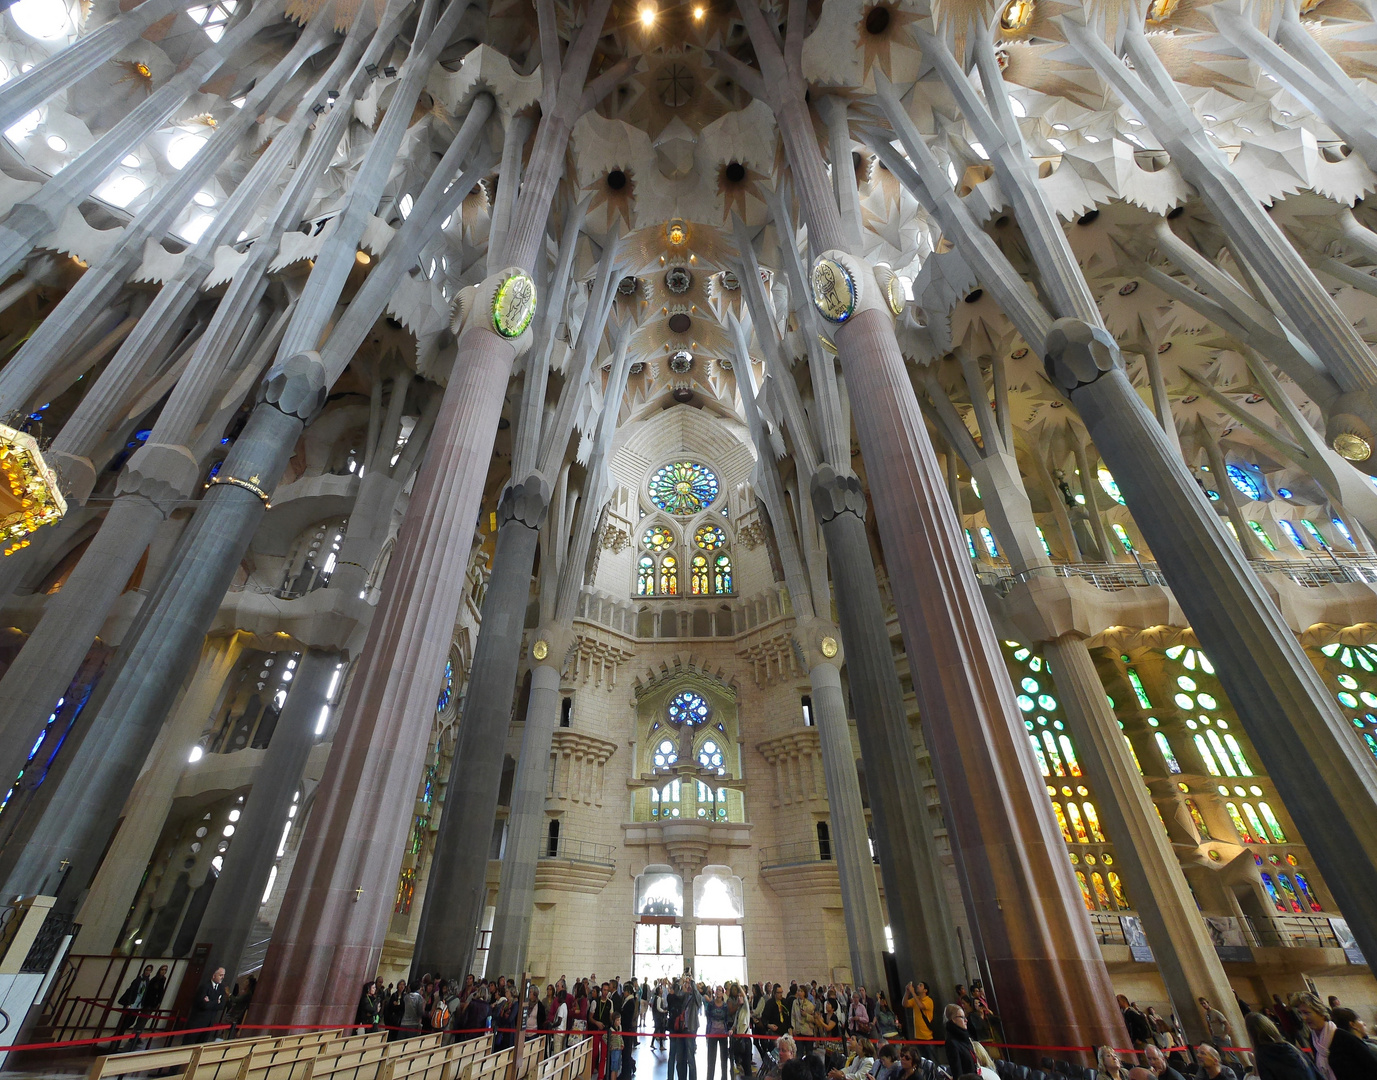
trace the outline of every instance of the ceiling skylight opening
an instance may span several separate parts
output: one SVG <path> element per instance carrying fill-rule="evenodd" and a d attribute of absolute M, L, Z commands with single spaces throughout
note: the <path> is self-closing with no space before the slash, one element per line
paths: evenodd
<path fill-rule="evenodd" d="M 981 142 L 971 142 L 969 145 L 972 151 L 981 159 L 988 160 L 989 156 Z"/>
<path fill-rule="evenodd" d="M 215 219 L 213 215 L 207 214 L 201 214 L 194 217 L 179 229 L 179 235 L 193 244 L 199 241 Z"/>
<path fill-rule="evenodd" d="M 1027 115 L 1027 109 L 1020 99 L 1011 95 L 1008 99 L 1011 111 L 1016 118 L 1025 118 Z"/>
<path fill-rule="evenodd" d="M 26 114 L 4 131 L 4 136 L 12 142 L 19 142 L 29 137 L 35 131 L 42 119 L 42 113 L 36 109 Z"/>
<path fill-rule="evenodd" d="M 126 175 L 116 177 L 94 193 L 102 200 L 121 209 L 125 208 L 136 198 L 146 190 L 146 184 L 137 177 Z"/>
<path fill-rule="evenodd" d="M 1064 153 L 1066 149 L 1065 145 L 1061 140 L 1054 138 L 1049 138 L 1047 141 L 1051 146 L 1059 152 Z"/>
<path fill-rule="evenodd" d="M 204 137 L 187 132 L 183 132 L 177 135 L 169 142 L 166 153 L 167 160 L 174 169 L 181 170 L 187 165 L 206 144 L 208 140 Z"/>
<path fill-rule="evenodd" d="M 30 37 L 45 41 L 54 41 L 70 35 L 75 28 L 71 10 L 63 0 L 18 0 L 9 9 L 10 15 L 20 30 Z"/>

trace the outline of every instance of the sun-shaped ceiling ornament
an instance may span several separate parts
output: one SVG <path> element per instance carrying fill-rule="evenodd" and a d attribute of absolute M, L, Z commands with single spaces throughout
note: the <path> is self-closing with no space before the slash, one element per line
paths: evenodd
<path fill-rule="evenodd" d="M 648 484 L 650 498 L 656 506 L 668 513 L 680 516 L 688 516 L 704 510 L 716 500 L 720 492 L 719 480 L 714 473 L 705 466 L 694 462 L 682 461 L 663 466 L 654 473 Z"/>
<path fill-rule="evenodd" d="M 898 4 L 878 3 L 868 6 L 863 12 L 859 27 L 859 38 L 863 53 L 863 77 L 868 78 L 873 65 L 877 63 L 887 76 L 892 74 L 892 48 L 896 45 L 912 48 L 914 43 L 906 26 L 920 17 L 914 13 L 901 11 Z"/>

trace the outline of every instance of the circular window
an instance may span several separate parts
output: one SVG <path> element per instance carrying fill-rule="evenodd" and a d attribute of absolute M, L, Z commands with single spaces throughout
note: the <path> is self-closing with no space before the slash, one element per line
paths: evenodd
<path fill-rule="evenodd" d="M 654 768 L 659 769 L 667 768 L 677 762 L 678 756 L 675 744 L 671 739 L 664 739 L 659 743 L 653 755 L 653 762 Z"/>
<path fill-rule="evenodd" d="M 648 529 L 642 537 L 642 544 L 655 552 L 663 551 L 671 547 L 674 541 L 672 535 L 663 526 L 655 525 Z"/>
<path fill-rule="evenodd" d="M 652 502 L 662 510 L 672 514 L 684 516 L 700 512 L 712 504 L 720 494 L 720 484 L 715 474 L 703 465 L 690 462 L 677 462 L 662 467 L 655 472 L 648 485 Z"/>
<path fill-rule="evenodd" d="M 695 726 L 706 722 L 709 714 L 709 707 L 701 696 L 693 692 L 685 691 L 675 696 L 668 706 L 668 720 L 675 725 L 684 724 Z"/>
<path fill-rule="evenodd" d="M 713 550 L 724 546 L 726 542 L 725 532 L 715 525 L 705 525 L 697 529 L 694 535 L 694 541 L 697 546 L 706 550 Z"/>

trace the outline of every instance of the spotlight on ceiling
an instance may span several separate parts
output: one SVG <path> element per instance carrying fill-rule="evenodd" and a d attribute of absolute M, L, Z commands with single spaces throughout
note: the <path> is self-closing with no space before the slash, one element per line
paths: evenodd
<path fill-rule="evenodd" d="M 695 5 L 692 11 L 693 17 L 695 21 L 700 21 L 704 18 L 706 11 L 702 5 Z"/>
<path fill-rule="evenodd" d="M 642 4 L 639 13 L 640 21 L 644 27 L 648 28 L 654 25 L 657 15 L 656 8 L 651 4 Z"/>

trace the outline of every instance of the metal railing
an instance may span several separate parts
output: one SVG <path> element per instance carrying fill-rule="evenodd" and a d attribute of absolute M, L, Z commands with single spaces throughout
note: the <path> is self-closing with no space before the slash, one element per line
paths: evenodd
<path fill-rule="evenodd" d="M 603 866 L 615 866 L 615 845 L 592 842 L 576 838 L 560 836 L 561 837 L 546 840 L 541 851 L 541 859 L 552 859 Z"/>
<path fill-rule="evenodd" d="M 985 565 L 977 568 L 977 577 L 981 584 L 993 588 L 1001 596 L 1008 595 L 1016 586 L 1036 577 L 1079 578 L 1107 591 L 1156 586 L 1169 587 L 1169 583 L 1156 562 L 1138 562 L 1132 565 L 1100 563 L 1080 564 L 1046 564 L 1016 573 L 1006 565 Z M 1260 559 L 1251 560 L 1250 565 L 1258 574 L 1280 574 L 1305 587 L 1319 587 L 1331 584 L 1377 584 L 1377 557 L 1364 553 L 1331 553 L 1323 557 L 1296 560 Z"/>
<path fill-rule="evenodd" d="M 1245 916 L 1243 920 L 1245 934 L 1255 947 L 1286 948 L 1340 948 L 1341 944 L 1328 919 L 1322 916 L 1278 915 L 1261 922 Z"/>
<path fill-rule="evenodd" d="M 810 840 L 797 841 L 765 846 L 760 849 L 760 866 L 762 870 L 831 860 L 830 843 L 825 854 L 820 849 L 818 841 L 814 838 Z"/>

